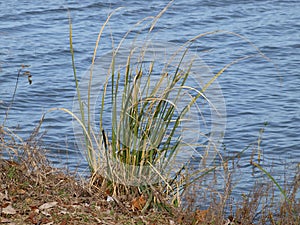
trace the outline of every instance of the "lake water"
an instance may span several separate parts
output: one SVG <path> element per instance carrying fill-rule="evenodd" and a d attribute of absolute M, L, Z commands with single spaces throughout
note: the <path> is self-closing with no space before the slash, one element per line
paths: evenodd
<path fill-rule="evenodd" d="M 271 60 L 261 57 L 250 58 L 233 65 L 218 80 L 226 102 L 227 116 L 226 132 L 224 138 L 224 145 L 228 154 L 234 154 L 239 152 L 250 144 L 257 143 L 260 129 L 266 128 L 262 138 L 261 148 L 263 152 L 263 166 L 282 184 L 285 176 L 289 178 L 291 171 L 300 163 L 300 13 L 300 1 L 272 1 L 194 0 L 188 1 L 176 0 L 157 22 L 155 33 L 162 40 L 179 45 L 199 34 L 217 30 L 225 30 L 234 32 L 247 38 Z M 103 35 L 97 55 L 103 54 L 111 49 L 111 34 L 114 38 L 114 42 L 118 43 L 127 31 L 138 21 L 148 16 L 153 16 L 163 9 L 168 1 L 119 1 L 111 0 L 106 3 L 99 3 L 95 0 L 85 1 L 61 1 L 55 0 L 48 2 L 23 1 L 9 0 L 0 4 L 0 121 L 4 120 L 6 108 L 11 100 L 17 77 L 17 72 L 21 64 L 31 65 L 30 69 L 33 82 L 30 86 L 25 75 L 20 77 L 14 104 L 10 111 L 6 125 L 14 129 L 20 135 L 25 138 L 29 136 L 45 111 L 53 107 L 63 107 L 71 109 L 75 90 L 69 46 L 68 8 L 72 16 L 76 67 L 78 75 L 82 75 L 90 65 L 96 39 L 100 28 L 110 12 L 119 7 L 124 7 L 115 13 Z M 56 165 L 66 165 L 72 170 L 87 171 L 87 164 L 75 146 L 71 116 L 58 111 L 48 114 L 42 127 L 42 131 L 47 131 L 42 140 L 49 151 L 49 157 Z M 199 39 L 195 44 L 197 53 L 206 64 L 210 66 L 213 73 L 217 73 L 222 67 L 234 60 L 258 52 L 246 40 L 235 35 L 223 33 L 212 35 Z M 236 182 L 236 190 L 240 192 L 249 190 L 255 179 L 252 180 L 252 168 L 249 163 L 253 147 L 242 155 L 239 165 L 241 175 Z"/>

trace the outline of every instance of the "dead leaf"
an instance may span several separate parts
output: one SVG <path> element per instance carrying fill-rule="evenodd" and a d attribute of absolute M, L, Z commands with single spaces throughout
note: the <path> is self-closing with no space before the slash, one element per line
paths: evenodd
<path fill-rule="evenodd" d="M 28 218 L 24 221 L 29 222 L 31 222 L 33 224 L 37 224 L 38 222 L 37 217 L 36 219 L 36 214 L 34 212 L 30 212 Z"/>
<path fill-rule="evenodd" d="M 65 218 L 60 224 L 61 225 L 67 225 L 67 221 L 68 222 Z"/>
<path fill-rule="evenodd" d="M 2 213 L 5 214 L 9 215 L 13 215 L 17 213 L 15 209 L 9 204 L 9 205 L 4 208 L 2 208 Z"/>
<path fill-rule="evenodd" d="M 32 212 L 36 213 L 37 214 L 38 214 L 40 210 L 39 210 L 37 206 L 30 206 Z"/>
<path fill-rule="evenodd" d="M 47 217 L 51 217 L 51 213 L 50 215 L 47 211 L 41 211 L 41 213 Z"/>
<path fill-rule="evenodd" d="M 42 218 L 40 222 L 42 223 L 40 224 L 50 225 L 54 223 L 55 222 L 51 221 L 47 218 Z"/>
<path fill-rule="evenodd" d="M 9 201 L 8 192 L 9 191 L 5 190 L 5 194 L 4 194 L 0 192 L 0 201 L 6 200 Z"/>
<path fill-rule="evenodd" d="M 169 223 L 171 225 L 175 225 L 175 222 L 172 220 L 170 220 Z"/>
<path fill-rule="evenodd" d="M 107 198 L 107 202 L 114 202 L 114 199 L 110 196 L 108 194 Z"/>
<path fill-rule="evenodd" d="M 1 225 L 3 223 L 11 223 L 11 220 L 6 218 L 0 217 L 0 221 Z"/>
<path fill-rule="evenodd" d="M 0 201 L 3 201 L 4 200 L 6 196 L 2 193 L 0 191 Z"/>
<path fill-rule="evenodd" d="M 23 195 L 27 192 L 23 189 L 18 189 L 17 192 L 19 194 Z"/>
<path fill-rule="evenodd" d="M 203 223 L 205 220 L 207 213 L 208 215 L 209 209 L 206 210 L 196 210 L 195 215 L 195 217 L 198 223 Z"/>
<path fill-rule="evenodd" d="M 5 208 L 12 203 L 9 202 L 6 202 L 1 205 L 2 208 Z"/>
<path fill-rule="evenodd" d="M 133 199 L 131 203 L 132 203 L 132 210 L 137 210 L 135 209 L 139 210 L 142 210 L 144 207 L 146 203 L 146 200 L 142 194 L 141 196 L 134 199 Z"/>
<path fill-rule="evenodd" d="M 51 202 L 45 203 L 38 208 L 41 210 L 45 210 L 53 207 L 57 205 L 59 203 L 57 202 L 53 201 L 55 202 Z"/>
<path fill-rule="evenodd" d="M 25 199 L 25 202 L 30 205 L 31 203 L 32 205 L 33 200 L 32 199 L 28 197 L 28 198 Z"/>

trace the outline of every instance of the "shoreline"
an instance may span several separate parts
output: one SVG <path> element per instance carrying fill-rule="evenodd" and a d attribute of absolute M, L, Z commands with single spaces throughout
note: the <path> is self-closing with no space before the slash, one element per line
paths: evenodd
<path fill-rule="evenodd" d="M 154 208 L 150 208 L 146 211 L 142 213 L 142 207 L 144 204 L 142 197 L 134 198 L 130 201 L 128 196 L 114 196 L 97 184 L 93 178 L 87 179 L 78 179 L 75 174 L 67 173 L 62 169 L 58 169 L 51 167 L 45 156 L 34 148 L 23 148 L 23 153 L 18 156 L 19 160 L 15 161 L 4 159 L 0 156 L 0 178 L 1 182 L 0 191 L 0 224 L 94 224 L 188 224 L 218 224 L 222 225 L 229 224 L 230 219 L 237 221 L 230 224 L 297 224 L 300 220 L 300 200 L 295 198 L 295 196 L 300 185 L 300 175 L 298 174 L 289 194 L 288 193 L 290 204 L 284 201 L 277 204 L 271 200 L 264 205 L 260 205 L 266 190 L 257 188 L 248 194 L 243 201 L 236 203 L 236 211 L 229 216 L 224 213 L 224 208 L 233 207 L 230 202 L 225 204 L 218 202 L 203 210 L 193 208 L 192 203 L 188 208 L 175 207 L 171 204 L 167 205 L 160 209 Z M 0 152 L 4 149 L 5 145 L 11 149 L 21 147 L 15 144 L 15 146 L 2 142 Z M 230 193 L 227 193 L 226 199 L 230 199 Z M 259 218 L 255 218 L 257 214 L 261 214 Z M 225 197 L 226 191 L 221 197 Z"/>

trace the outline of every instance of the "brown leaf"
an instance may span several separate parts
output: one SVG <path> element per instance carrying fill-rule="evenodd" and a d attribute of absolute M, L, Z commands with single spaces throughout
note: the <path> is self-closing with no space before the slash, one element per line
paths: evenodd
<path fill-rule="evenodd" d="M 111 195 L 111 191 L 108 189 L 107 188 L 105 192 L 106 194 L 107 195 Z"/>
<path fill-rule="evenodd" d="M 9 215 L 13 215 L 17 213 L 15 209 L 9 204 L 9 205 L 3 208 L 2 209 L 2 213 L 5 214 Z"/>
<path fill-rule="evenodd" d="M 32 212 L 36 213 L 37 215 L 40 211 L 37 206 L 30 206 Z"/>
<path fill-rule="evenodd" d="M 11 223 L 11 220 L 6 218 L 0 217 L 0 221 L 1 225 L 3 223 Z"/>
<path fill-rule="evenodd" d="M 33 200 L 34 199 L 32 199 L 28 197 L 28 198 L 25 199 L 25 202 L 28 204 L 32 204 Z"/>
<path fill-rule="evenodd" d="M 3 201 L 6 197 L 6 195 L 0 192 L 0 201 Z"/>
<path fill-rule="evenodd" d="M 41 210 L 45 210 L 53 207 L 57 205 L 58 202 L 54 202 L 56 201 L 52 202 L 45 203 L 38 208 Z"/>
<path fill-rule="evenodd" d="M 12 203 L 9 202 L 6 202 L 1 205 L 2 208 L 5 208 Z"/>
<path fill-rule="evenodd" d="M 33 224 L 37 224 L 38 222 L 37 217 L 36 219 L 36 214 L 34 212 L 30 212 L 28 218 L 24 221 L 31 222 Z"/>
<path fill-rule="evenodd" d="M 146 203 L 146 200 L 144 196 L 142 194 L 141 196 L 134 199 L 133 199 L 131 203 L 132 203 L 132 210 L 137 210 L 135 209 L 139 210 L 142 210 L 144 207 Z"/>
<path fill-rule="evenodd" d="M 59 224 L 62 225 L 66 225 L 68 221 L 65 219 Z"/>
<path fill-rule="evenodd" d="M 23 195 L 27 192 L 23 189 L 18 189 L 17 192 L 19 194 Z"/>
<path fill-rule="evenodd" d="M 52 222 L 54 221 L 51 221 L 47 218 L 42 218 L 40 222 L 42 223 L 40 224 L 46 224 L 44 225 L 49 224 L 49 225 L 54 223 Z"/>
<path fill-rule="evenodd" d="M 195 217 L 198 223 L 202 223 L 205 222 L 206 215 L 208 214 L 209 210 L 209 209 L 205 210 L 196 210 L 195 215 Z"/>

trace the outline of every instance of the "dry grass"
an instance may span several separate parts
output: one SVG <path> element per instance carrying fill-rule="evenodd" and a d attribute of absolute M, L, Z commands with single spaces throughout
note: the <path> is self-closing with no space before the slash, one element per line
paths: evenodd
<path fill-rule="evenodd" d="M 15 161 L 1 158 L 0 163 L 0 224 L 4 223 L 13 224 L 154 224 L 169 224 L 173 218 L 169 213 L 150 211 L 142 215 L 138 210 L 132 210 L 130 202 L 122 202 L 122 206 L 116 200 L 108 201 L 108 194 L 95 186 L 88 180 L 82 180 L 71 174 L 67 174 L 60 170 L 51 167 L 38 147 L 14 143 L 14 140 L 4 136 L 2 131 L 1 142 L 1 151 L 9 150 L 11 154 L 19 154 Z"/>
<path fill-rule="evenodd" d="M 204 191 L 202 183 L 205 179 L 196 183 L 185 194 L 185 202 L 182 208 L 177 208 L 167 203 L 160 209 L 150 208 L 145 212 L 141 212 L 142 207 L 139 206 L 147 196 L 128 196 L 116 195 L 112 199 L 110 191 L 103 189 L 104 185 L 98 185 L 94 176 L 89 179 L 80 179 L 74 174 L 67 173 L 60 169 L 53 168 L 46 159 L 36 140 L 32 136 L 24 142 L 19 142 L 16 136 L 1 127 L 0 140 L 0 153 L 8 152 L 13 160 L 0 158 L 0 224 L 228 224 L 228 220 L 234 220 L 236 224 L 300 224 L 300 201 L 296 196 L 299 190 L 300 182 L 299 170 L 296 174 L 294 181 L 286 191 L 289 200 L 277 202 L 273 197 L 274 191 L 273 184 L 261 186 L 257 184 L 252 191 L 239 202 L 230 201 L 231 197 L 231 179 L 234 175 L 224 168 L 224 180 L 226 184 L 222 192 L 216 191 L 213 183 Z M 198 201 L 204 201 L 209 200 L 210 205 L 201 205 Z M 163 195 L 158 194 L 157 198 L 163 199 Z"/>

